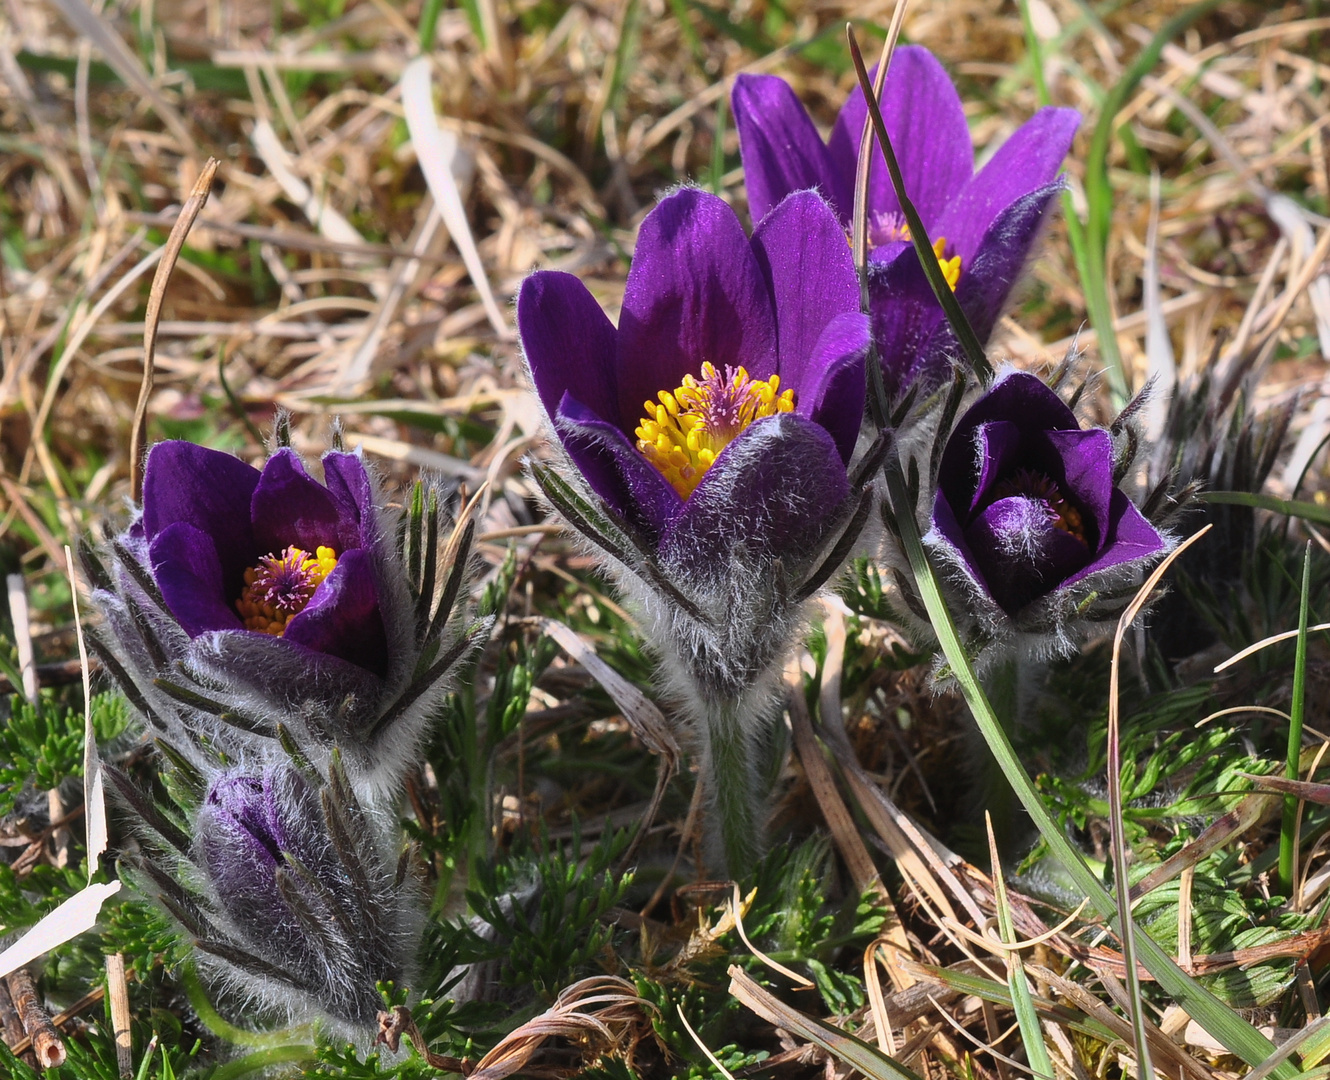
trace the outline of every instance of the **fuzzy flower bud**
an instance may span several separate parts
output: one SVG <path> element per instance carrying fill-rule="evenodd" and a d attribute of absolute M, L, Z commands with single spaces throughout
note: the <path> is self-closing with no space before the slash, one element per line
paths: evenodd
<path fill-rule="evenodd" d="M 149 888 L 193 937 L 205 968 L 236 991 L 258 1001 L 266 1011 L 296 1019 L 318 1017 L 353 1035 L 370 1033 L 383 1004 L 375 982 L 404 980 L 421 920 L 395 876 L 395 854 L 387 850 L 386 830 L 371 819 L 354 797 L 334 755 L 329 782 L 284 760 L 270 759 L 258 766 L 224 768 L 208 778 L 186 842 L 162 828 L 177 849 L 175 873 L 168 874 L 155 862 L 141 859 L 137 865 Z M 159 829 L 163 821 L 122 773 L 109 774 L 121 793 Z"/>
<path fill-rule="evenodd" d="M 961 594 L 951 610 L 968 613 L 985 639 L 996 644 L 1019 638 L 1022 651 L 1035 656 L 1065 653 L 1081 638 L 1089 621 L 1105 617 L 1098 602 L 1116 599 L 1124 588 L 1131 588 L 1140 569 L 1166 552 L 1171 545 L 1116 485 L 1113 438 L 1106 429 L 1082 429 L 1068 406 L 1034 374 L 1009 371 L 969 408 L 951 433 L 942 452 L 929 533 L 923 538 L 942 562 L 946 578 Z"/>

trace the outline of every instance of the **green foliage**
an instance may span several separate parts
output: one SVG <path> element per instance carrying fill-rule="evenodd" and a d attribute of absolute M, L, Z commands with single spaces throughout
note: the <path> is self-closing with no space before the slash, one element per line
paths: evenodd
<path fill-rule="evenodd" d="M 162 966 L 172 972 L 188 959 L 192 949 L 163 911 L 154 904 L 131 898 L 105 906 L 102 913 L 101 949 L 108 954 L 118 952 L 124 955 L 127 969 L 142 981 L 155 966 Z"/>
<path fill-rule="evenodd" d="M 17 696 L 11 697 L 9 721 L 0 729 L 0 814 L 13 813 L 16 799 L 26 790 L 46 790 L 57 787 L 65 778 L 82 776 L 84 745 L 84 718 L 81 710 L 68 706 L 48 692 L 41 692 L 34 703 Z M 120 735 L 130 726 L 130 716 L 127 704 L 119 694 L 95 695 L 92 704 L 92 723 L 97 740 L 101 745 Z"/>
<path fill-rule="evenodd" d="M 615 930 L 604 918 L 620 901 L 631 882 L 631 874 L 618 875 L 611 868 L 628 844 L 630 834 L 625 830 L 606 830 L 599 842 L 583 857 L 580 830 L 576 827 L 568 848 L 543 842 L 543 851 L 516 853 L 491 865 L 476 867 L 477 888 L 467 892 L 469 904 L 502 944 L 504 984 L 532 988 L 539 994 L 550 999 L 565 985 L 588 972 L 614 939 Z"/>

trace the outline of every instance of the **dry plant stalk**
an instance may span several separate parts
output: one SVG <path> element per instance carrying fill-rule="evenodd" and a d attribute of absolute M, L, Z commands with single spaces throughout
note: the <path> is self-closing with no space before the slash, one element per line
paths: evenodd
<path fill-rule="evenodd" d="M 66 1061 L 66 1050 L 62 1039 L 49 1016 L 41 1006 L 31 974 L 26 968 L 20 968 L 5 977 L 10 997 L 29 1038 L 39 1066 L 43 1069 L 58 1067 Z"/>
<path fill-rule="evenodd" d="M 165 290 L 192 225 L 207 201 L 220 160 L 210 157 L 203 167 L 167 241 L 155 273 L 145 314 L 143 367 L 142 380 L 131 432 L 130 455 L 131 498 L 136 503 L 141 500 L 142 459 L 146 433 L 147 409 L 153 391 L 156 341 Z"/>

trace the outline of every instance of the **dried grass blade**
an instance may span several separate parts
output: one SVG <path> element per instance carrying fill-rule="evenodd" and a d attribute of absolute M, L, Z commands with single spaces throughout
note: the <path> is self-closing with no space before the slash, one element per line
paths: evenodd
<path fill-rule="evenodd" d="M 540 623 L 542 630 L 560 645 L 569 656 L 581 664 L 618 705 L 634 734 L 661 760 L 655 789 L 651 801 L 624 859 L 626 864 L 653 823 L 669 783 L 677 771 L 681 752 L 664 714 L 641 690 L 615 671 L 597 655 L 593 647 L 565 624 L 553 619 L 542 619 Z"/>
<path fill-rule="evenodd" d="M 743 1005 L 770 1023 L 822 1048 L 838 1060 L 862 1073 L 869 1080 L 919 1080 L 916 1074 L 870 1045 L 839 1028 L 800 1013 L 773 996 L 754 981 L 736 964 L 727 969 L 731 980 L 729 990 Z"/>
<path fill-rule="evenodd" d="M 440 128 L 432 101 L 430 61 L 425 57 L 411 61 L 403 73 L 401 81 L 402 101 L 407 124 L 420 166 L 432 195 L 477 290 L 492 327 L 506 341 L 512 336 L 492 291 L 464 209 L 452 166 L 457 149 L 456 136 Z"/>
<path fill-rule="evenodd" d="M 1126 632 L 1171 564 L 1189 547 L 1213 527 L 1208 524 L 1173 550 L 1152 573 L 1120 617 L 1114 638 L 1111 664 L 1107 732 L 1107 774 L 1110 826 L 1119 932 L 1126 971 L 1126 990 L 1134 1035 L 1134 1043 L 1141 1080 L 1151 1080 L 1154 1076 L 1145 1026 L 1146 1022 L 1136 961 L 1136 932 L 1131 910 L 1122 790 L 1119 691 L 1121 647 Z"/>
<path fill-rule="evenodd" d="M 684 1013 L 681 1004 L 677 1004 L 676 1009 L 679 1017 L 693 1041 L 702 1051 L 714 1068 L 727 1080 L 736 1080 L 733 1075 L 720 1061 L 713 1052 L 704 1042 L 694 1029 Z"/>
<path fill-rule="evenodd" d="M 146 433 L 147 407 L 153 388 L 155 345 L 163 298 L 170 277 L 190 229 L 206 202 L 220 162 L 215 158 L 208 158 L 168 238 L 154 276 L 145 313 L 143 375 L 131 433 L 130 458 L 131 498 L 136 503 L 140 501 L 142 476 L 141 459 Z"/>
<path fill-rule="evenodd" d="M 1266 802 L 1262 796 L 1252 795 L 1243 799 L 1236 808 L 1212 822 L 1201 834 L 1131 887 L 1130 896 L 1132 903 L 1176 877 L 1185 870 L 1194 866 L 1232 839 L 1253 826 L 1261 818 Z M 1312 785 L 1326 788 L 1327 803 L 1330 803 L 1330 785 Z M 1266 778 L 1250 777 L 1257 782 Z"/>
<path fill-rule="evenodd" d="M 879 873 L 836 786 L 834 778 L 814 733 L 803 694 L 802 674 L 797 662 L 792 662 L 786 673 L 789 712 L 796 751 L 813 794 L 859 892 L 871 890 L 885 894 Z"/>
<path fill-rule="evenodd" d="M 1025 975 L 1023 962 L 1019 949 L 1012 948 L 1007 955 L 1007 976 L 1017 1020 L 1031 1070 L 1038 1079 L 1055 1080 L 1055 1074 Z M 999 927 L 1004 942 L 1012 947 L 1018 943 L 1015 931 L 990 816 L 985 813 Z"/>
<path fill-rule="evenodd" d="M 197 154 L 198 147 L 184 119 L 156 88 L 141 64 L 103 17 L 93 11 L 81 0 L 53 0 L 53 4 L 78 33 L 96 45 L 109 65 L 124 81 L 146 99 L 179 143 L 183 154 Z"/>
<path fill-rule="evenodd" d="M 1146 254 L 1143 275 L 1143 296 L 1147 327 L 1145 341 L 1147 364 L 1147 377 L 1152 387 L 1152 396 L 1146 408 L 1146 430 L 1152 439 L 1158 439 L 1164 432 L 1171 400 L 1177 381 L 1177 369 L 1173 350 L 1162 308 L 1159 268 L 1159 242 L 1160 176 L 1157 170 L 1152 173 L 1150 191 L 1150 214 L 1146 240 Z"/>
<path fill-rule="evenodd" d="M 117 880 L 107 883 L 97 883 L 87 886 L 44 917 L 16 942 L 0 954 L 0 976 L 6 975 L 56 947 L 91 929 L 96 923 L 102 903 L 120 890 L 121 882 Z"/>
<path fill-rule="evenodd" d="M 105 802 L 104 783 L 92 719 L 91 677 L 87 650 L 78 603 L 78 582 L 71 550 L 67 544 L 64 549 L 72 600 L 74 623 L 80 663 L 84 696 L 85 743 L 83 764 L 84 780 L 84 796 L 87 858 L 90 884 L 97 871 L 100 856 L 106 850 L 109 838 Z"/>

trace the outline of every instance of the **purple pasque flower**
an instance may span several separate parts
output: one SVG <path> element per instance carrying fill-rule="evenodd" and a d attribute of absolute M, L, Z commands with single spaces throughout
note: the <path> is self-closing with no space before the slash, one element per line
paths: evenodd
<path fill-rule="evenodd" d="M 447 610 L 434 611 L 435 582 L 411 579 L 396 538 L 398 515 L 385 506 L 359 456 L 334 450 L 322 458 L 323 483 L 312 478 L 294 451 L 280 447 L 259 470 L 228 454 L 173 440 L 153 446 L 145 468 L 142 512 L 126 531 L 109 543 L 110 571 L 88 551 L 84 562 L 96 586 L 94 597 L 106 615 L 106 640 L 93 643 L 107 671 L 149 723 L 200 760 L 200 738 L 235 756 L 273 742 L 281 724 L 323 755 L 336 743 L 342 746 L 357 782 L 383 794 L 396 789 L 452 671 L 474 638 L 450 630 Z M 459 590 L 444 590 L 450 607 Z M 464 544 L 454 571 L 467 560 Z"/>
<path fill-rule="evenodd" d="M 1080 121 L 1074 109 L 1044 108 L 1015 132 L 977 174 L 974 170 L 971 139 L 960 98 L 938 60 L 921 45 L 896 48 L 884 88 L 881 110 L 909 195 L 939 255 L 944 272 L 981 342 L 987 340 L 1061 186 L 1056 176 Z M 757 223 L 791 192 L 815 187 L 835 206 L 845 230 L 851 227 L 859 146 L 868 111 L 862 90 L 856 87 L 842 108 L 826 144 L 788 83 L 774 75 L 739 75 L 731 96 L 752 218 Z M 958 347 L 911 247 L 909 233 L 879 148 L 873 143 L 868 192 L 872 328 L 889 392 L 904 390 L 919 378 L 938 382 Z"/>
<path fill-rule="evenodd" d="M 181 441 L 156 443 L 149 454 L 144 476 L 142 529 L 152 573 L 168 609 L 191 639 L 220 631 L 280 639 L 283 652 L 296 652 L 307 662 L 353 665 L 382 679 L 389 670 L 388 643 L 379 598 L 379 526 L 370 482 L 359 456 L 332 451 L 323 457 L 325 485 L 311 478 L 294 450 L 278 449 L 260 471 L 233 456 Z"/>
<path fill-rule="evenodd" d="M 796 193 L 774 210 L 749 240 L 734 212 L 719 197 L 686 188 L 663 199 L 642 223 L 616 330 L 582 282 L 564 273 L 538 272 L 525 280 L 518 299 L 518 326 L 536 389 L 580 478 L 632 535 L 653 565 L 691 601 L 692 616 L 718 634 L 747 618 L 741 598 L 730 595 L 737 559 L 759 576 L 745 606 L 771 612 L 776 592 L 797 593 L 803 575 L 853 503 L 846 468 L 859 431 L 864 401 L 863 361 L 868 343 L 867 321 L 860 313 L 857 281 L 844 234 L 831 208 L 815 192 Z M 736 691 L 752 677 L 743 651 L 726 653 L 717 637 L 708 653 L 715 677 Z M 723 592 L 712 619 L 701 610 Z M 770 648 L 749 659 L 764 668 Z M 731 680 L 718 669 L 743 667 Z M 773 573 L 782 579 L 767 597 Z"/>
<path fill-rule="evenodd" d="M 966 591 L 965 607 L 994 628 L 1052 635 L 1051 651 L 1062 651 L 1074 639 L 1067 621 L 1100 596 L 1130 583 L 1143 563 L 1163 554 L 1171 545 L 1115 484 L 1115 456 L 1111 433 L 1101 428 L 1082 429 L 1069 407 L 1035 375 L 1012 370 L 1000 379 L 965 413 L 949 437 L 941 457 L 931 528 L 924 541 L 942 556 L 952 579 Z"/>
<path fill-rule="evenodd" d="M 370 1034 L 383 1004 L 375 983 L 390 980 L 401 983 L 412 967 L 412 946 L 421 926 L 420 915 L 396 876 L 398 855 L 385 831 L 361 808 L 334 756 L 329 779 L 271 753 L 245 765 L 210 769 L 186 835 L 157 834 L 166 844 L 159 852 L 130 859 L 140 873 L 139 886 L 159 900 L 191 936 L 207 971 L 281 1017 L 324 1019 L 348 1034 Z M 114 784 L 136 810 L 151 801 L 122 772 L 109 773 Z M 149 811 L 145 823 L 154 828 L 163 823 Z"/>
<path fill-rule="evenodd" d="M 518 326 L 533 382 L 572 467 L 565 482 L 538 465 L 532 470 L 549 499 L 587 540 L 610 557 L 608 565 L 641 614 L 668 690 L 697 738 L 701 775 L 727 873 L 741 879 L 760 853 L 763 816 L 758 763 L 778 692 L 778 667 L 802 624 L 804 601 L 840 566 L 864 521 L 870 496 L 847 472 L 864 410 L 868 321 L 859 311 L 859 286 L 843 230 L 830 206 L 815 192 L 796 192 L 774 209 L 748 239 L 730 206 L 711 194 L 686 188 L 664 199 L 642 223 L 616 330 L 584 285 L 566 273 L 542 272 L 527 278 L 518 297 Z"/>

